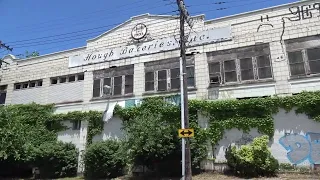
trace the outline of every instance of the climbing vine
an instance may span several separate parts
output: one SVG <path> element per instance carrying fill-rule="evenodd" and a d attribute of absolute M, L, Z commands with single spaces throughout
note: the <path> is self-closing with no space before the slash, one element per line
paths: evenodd
<path fill-rule="evenodd" d="M 303 92 L 294 96 L 279 97 L 255 98 L 243 100 L 219 100 L 215 101 L 193 100 L 189 101 L 189 114 L 190 124 L 196 131 L 195 138 L 191 140 L 191 148 L 196 151 L 200 151 L 193 158 L 197 161 L 204 157 L 206 152 L 205 143 L 209 140 L 213 146 L 218 144 L 218 143 L 223 137 L 225 131 L 234 128 L 247 132 L 253 128 L 257 128 L 259 133 L 267 135 L 271 138 L 274 133 L 274 120 L 272 116 L 279 111 L 279 108 L 283 108 L 287 111 L 295 109 L 295 113 L 303 113 L 316 121 L 320 122 L 320 91 L 315 92 Z M 155 98 L 146 98 L 141 105 L 129 108 L 121 108 L 120 106 L 116 106 L 114 113 L 125 121 L 133 120 L 135 117 L 139 117 L 145 111 L 162 114 L 167 119 L 180 119 L 180 108 L 164 101 L 165 97 L 157 97 Z M 199 114 L 201 114 L 208 118 L 208 128 L 204 129 L 199 127 L 197 120 Z M 178 120 L 176 124 L 180 124 Z"/>
<path fill-rule="evenodd" d="M 102 113 L 97 111 L 90 111 L 86 112 L 76 111 L 72 111 L 74 112 L 69 112 L 65 114 L 58 114 L 54 115 L 52 119 L 56 121 L 57 122 L 66 121 L 70 121 L 72 122 L 80 120 L 80 121 L 88 123 L 87 138 L 86 142 L 88 146 L 89 145 L 92 143 L 92 140 L 95 135 L 100 134 L 103 130 L 103 124 L 102 117 Z"/>

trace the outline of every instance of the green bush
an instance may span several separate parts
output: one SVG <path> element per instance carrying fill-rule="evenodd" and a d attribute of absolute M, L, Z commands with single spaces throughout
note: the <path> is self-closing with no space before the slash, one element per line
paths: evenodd
<path fill-rule="evenodd" d="M 273 175 L 277 172 L 279 168 L 279 164 L 277 160 L 273 156 L 268 148 L 268 144 L 269 140 L 268 136 L 261 136 L 263 137 L 258 137 L 254 139 L 253 143 L 249 145 L 245 145 L 238 149 L 234 146 L 228 148 L 226 152 L 226 156 L 227 162 L 230 168 L 237 174 L 243 176 L 257 176 L 261 175 L 262 176 Z"/>
<path fill-rule="evenodd" d="M 84 176 L 87 178 L 93 179 L 112 178 L 122 175 L 124 169 L 126 164 L 122 154 L 122 147 L 121 142 L 113 140 L 107 140 L 107 141 L 92 143 L 87 149 L 84 155 L 84 163 L 85 167 Z"/>
<path fill-rule="evenodd" d="M 38 167 L 40 171 L 40 178 L 50 178 L 69 177 L 76 176 L 77 174 L 78 155 L 79 155 L 77 148 L 73 144 L 69 143 L 55 142 L 45 143 L 36 148 L 35 148 L 30 151 L 31 159 L 31 163 L 34 167 Z"/>

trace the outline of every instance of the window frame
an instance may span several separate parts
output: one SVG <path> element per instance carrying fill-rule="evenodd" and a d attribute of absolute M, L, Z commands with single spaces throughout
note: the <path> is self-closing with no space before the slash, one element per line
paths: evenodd
<path fill-rule="evenodd" d="M 272 69 L 272 66 L 271 55 L 265 55 L 261 54 L 263 55 L 257 55 L 252 57 L 234 58 L 236 59 L 230 60 L 231 59 L 212 61 L 207 63 L 208 66 L 209 86 L 210 87 L 225 85 L 242 84 L 253 82 L 262 82 L 273 79 L 274 77 Z M 271 72 L 271 76 L 266 78 L 260 78 L 259 75 L 259 69 L 261 69 L 262 68 L 258 67 L 257 57 L 267 56 L 269 60 L 269 65 L 271 66 L 264 66 L 263 68 L 271 67 L 270 68 Z M 253 79 L 243 80 L 242 79 L 242 74 L 241 63 L 241 59 L 249 59 L 251 58 L 251 63 L 253 74 Z M 236 72 L 236 81 L 227 82 L 226 80 L 225 71 L 225 61 L 234 61 L 235 65 L 235 71 L 226 71 L 229 72 Z M 213 64 L 219 64 L 220 68 L 220 72 L 213 72 L 212 73 L 211 68 Z M 220 78 L 217 80 L 220 82 L 211 82 L 211 78 L 216 78 L 216 77 Z"/>
<path fill-rule="evenodd" d="M 146 85 L 145 88 L 145 93 L 159 93 L 168 92 L 172 92 L 180 90 L 180 67 L 176 68 L 176 67 L 172 68 L 164 68 L 152 71 L 145 72 L 145 78 L 147 73 L 152 73 L 154 74 L 153 83 L 154 81 L 154 86 L 153 90 L 146 91 Z M 159 83 L 158 75 L 159 71 L 165 71 L 166 73 L 166 79 L 161 81 L 166 81 L 166 90 L 159 90 Z M 179 74 L 177 78 L 172 78 L 175 79 L 179 79 L 179 88 L 172 88 L 172 83 L 171 70 L 173 70 L 174 69 L 179 69 Z M 195 89 L 196 87 L 196 82 L 195 69 L 195 65 L 187 65 L 186 68 L 193 68 L 193 73 L 194 85 L 192 86 L 188 86 L 188 83 L 187 85 L 188 89 Z M 151 81 L 146 81 L 146 78 L 145 81 L 145 86 L 147 82 L 153 82 Z"/>
<path fill-rule="evenodd" d="M 81 129 L 81 120 L 74 120 L 76 121 L 72 121 L 72 130 L 76 130 L 74 131 L 79 130 Z"/>
<path fill-rule="evenodd" d="M 76 74 L 71 74 L 62 76 L 52 77 L 50 79 L 50 85 L 54 85 L 65 84 L 79 82 L 84 81 L 85 75 L 84 77 L 84 73 L 78 73 Z M 69 79 L 70 77 L 74 77 L 74 81 L 70 81 Z M 79 76 L 83 77 L 83 80 L 82 77 L 79 81 Z M 54 81 L 53 80 L 58 82 L 56 83 L 51 83 Z M 62 81 L 61 83 L 61 79 L 64 79 L 63 83 Z"/>
<path fill-rule="evenodd" d="M 24 90 L 29 89 L 38 88 L 43 86 L 43 80 L 41 79 L 37 80 L 33 80 L 24 82 L 14 83 L 14 91 L 20 90 Z M 35 86 L 30 86 L 33 82 Z M 24 85 L 27 85 L 27 87 L 24 87 Z M 21 88 L 17 88 L 18 85 Z"/>

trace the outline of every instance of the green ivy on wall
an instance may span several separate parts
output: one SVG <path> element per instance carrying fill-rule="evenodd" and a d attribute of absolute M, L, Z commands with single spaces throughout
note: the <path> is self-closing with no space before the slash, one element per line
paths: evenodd
<path fill-rule="evenodd" d="M 83 121 L 88 122 L 87 137 L 86 144 L 89 145 L 92 143 L 92 140 L 95 135 L 102 133 L 104 124 L 102 118 L 102 113 L 97 111 L 90 111 L 86 112 L 78 111 L 72 111 L 74 112 L 69 112 L 65 114 L 55 114 L 53 117 L 57 122 L 68 121 L 74 122 L 79 120 L 83 122 Z"/>
<path fill-rule="evenodd" d="M 259 133 L 267 135 L 271 138 L 274 133 L 274 120 L 272 116 L 278 112 L 280 107 L 288 111 L 295 109 L 295 113 L 303 113 L 316 121 L 320 122 L 320 91 L 315 92 L 303 92 L 299 94 L 291 96 L 281 97 L 255 98 L 243 100 L 219 100 L 215 101 L 195 100 L 189 100 L 189 118 L 191 123 L 191 127 L 196 129 L 195 137 L 192 141 L 193 149 L 199 148 L 202 152 L 197 155 L 201 158 L 206 151 L 203 145 L 209 140 L 214 147 L 223 137 L 225 131 L 234 128 L 247 132 L 253 128 L 257 128 Z M 179 119 L 180 115 L 180 108 L 177 106 L 168 105 L 171 104 L 163 101 L 164 97 L 146 98 L 140 106 L 129 108 L 122 108 L 116 105 L 114 114 L 117 115 L 125 121 L 133 120 L 136 117 L 140 116 L 143 112 L 148 111 L 161 114 L 168 119 Z M 209 127 L 205 129 L 200 128 L 197 122 L 198 118 L 198 112 L 209 119 Z"/>

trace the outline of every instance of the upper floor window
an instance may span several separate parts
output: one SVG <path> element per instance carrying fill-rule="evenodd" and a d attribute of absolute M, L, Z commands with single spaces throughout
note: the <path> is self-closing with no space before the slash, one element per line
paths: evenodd
<path fill-rule="evenodd" d="M 50 79 L 52 85 L 53 84 L 61 84 L 69 82 L 81 81 L 84 80 L 84 73 L 79 73 L 81 74 L 75 74 L 63 76 L 58 77 L 54 77 Z"/>
<path fill-rule="evenodd" d="M 5 104 L 7 89 L 7 85 L 1 85 L 0 88 L 0 104 Z"/>
<path fill-rule="evenodd" d="M 291 76 L 302 76 L 312 74 L 319 74 L 320 72 L 320 48 L 309 48 L 311 49 L 306 49 L 290 52 L 288 52 L 288 56 L 290 69 Z"/>
<path fill-rule="evenodd" d="M 94 73 L 93 92 L 93 96 L 94 98 L 103 97 L 104 93 L 107 95 L 113 96 L 117 96 L 128 95 L 133 94 L 134 81 L 134 77 L 133 73 L 134 73 L 133 65 L 128 65 L 130 66 L 124 66 L 115 68 L 111 68 L 104 70 L 95 71 Z M 108 92 L 104 92 L 104 86 L 108 86 L 110 87 Z"/>
<path fill-rule="evenodd" d="M 14 84 L 14 88 L 15 90 L 24 89 L 32 88 L 36 87 L 40 87 L 42 86 L 42 82 L 44 81 L 41 80 L 35 80 L 31 81 L 25 82 L 16 83 Z"/>
<path fill-rule="evenodd" d="M 290 76 L 293 77 L 305 76 L 315 74 L 319 74 L 320 72 L 320 37 L 316 36 L 311 36 L 307 37 L 299 38 L 287 40 L 285 41 L 288 58 L 290 71 Z"/>
<path fill-rule="evenodd" d="M 210 82 L 210 86 L 215 85 L 233 83 L 240 83 L 248 81 L 258 81 L 264 79 L 272 78 L 271 62 L 269 52 L 269 45 L 260 45 L 258 46 L 241 48 L 221 51 L 209 53 L 207 54 L 208 58 L 209 74 Z"/>
<path fill-rule="evenodd" d="M 179 59 L 177 58 L 172 58 L 174 59 L 169 59 L 145 63 L 145 91 L 148 92 L 159 92 L 175 90 L 179 90 L 180 88 L 180 76 Z M 194 61 L 193 58 L 188 58 L 187 63 L 187 73 L 186 71 L 187 84 L 189 88 L 195 87 L 194 65 Z"/>

